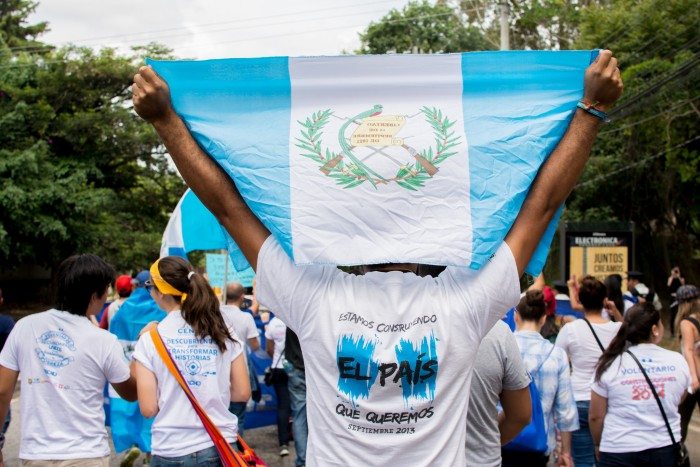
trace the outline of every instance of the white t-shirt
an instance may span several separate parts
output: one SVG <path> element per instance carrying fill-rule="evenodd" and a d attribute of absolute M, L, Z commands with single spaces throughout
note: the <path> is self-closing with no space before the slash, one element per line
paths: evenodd
<path fill-rule="evenodd" d="M 106 382 L 121 383 L 129 379 L 130 373 L 122 348 L 114 335 L 93 325 L 86 317 L 53 309 L 25 317 L 16 324 L 0 355 L 0 365 L 21 373 L 21 437 L 19 458 L 27 460 L 55 460 L 102 457 L 110 454 L 103 407 L 103 392 Z"/>
<path fill-rule="evenodd" d="M 267 324 L 265 331 L 265 338 L 274 342 L 274 349 L 271 366 L 274 368 L 284 368 L 284 358 L 282 354 L 285 348 L 286 342 L 286 331 L 287 327 L 279 318 L 275 317 Z"/>
<path fill-rule="evenodd" d="M 613 361 L 611 365 L 601 376 L 600 381 L 592 383 L 591 387 L 597 394 L 608 399 L 607 413 L 605 417 L 600 447 L 600 451 L 613 453 L 634 452 L 668 446 L 672 443 L 657 403 L 644 376 L 635 361 L 628 354 L 624 353 Z M 640 344 L 629 348 L 642 364 L 653 383 L 663 405 L 676 440 L 680 440 L 680 418 L 678 407 L 682 397 L 690 385 L 690 373 L 686 361 L 679 353 L 670 351 L 653 344 Z"/>
<path fill-rule="evenodd" d="M 232 325 L 234 331 L 238 339 L 243 343 L 247 343 L 249 338 L 259 338 L 259 333 L 254 320 L 251 314 L 241 311 L 236 305 L 223 305 L 220 307 L 223 316 L 226 322 Z"/>
<path fill-rule="evenodd" d="M 208 337 L 202 340 L 195 336 L 191 326 L 184 321 L 179 310 L 170 312 L 158 325 L 158 331 L 190 388 L 203 408 L 228 441 L 233 442 L 237 435 L 237 417 L 228 411 L 230 400 L 230 377 L 232 361 L 242 353 L 242 344 L 237 341 L 230 341 L 225 352 L 221 353 L 215 343 Z M 167 368 L 156 350 L 150 334 L 146 333 L 139 339 L 132 357 L 155 374 L 158 382 L 158 401 L 159 411 L 152 426 L 152 453 L 163 457 L 178 457 L 213 446 L 211 439 L 205 430 L 200 419 L 192 407 L 184 392 Z"/>
<path fill-rule="evenodd" d="M 337 466 L 354 465 L 437 465 L 464 466 L 467 411 L 472 370 L 480 340 L 519 298 L 519 280 L 513 255 L 505 243 L 480 271 L 451 267 L 435 278 L 399 272 L 371 272 L 361 276 L 347 274 L 332 266 L 295 266 L 273 237 L 269 237 L 261 249 L 258 260 L 257 295 L 260 302 L 271 309 L 298 335 L 304 357 L 307 388 L 307 413 L 309 428 L 307 465 Z"/>
<path fill-rule="evenodd" d="M 571 382 L 575 401 L 591 401 L 590 384 L 598 361 L 602 352 L 589 327 L 583 319 L 578 319 L 564 325 L 558 334 L 555 345 L 561 348 L 567 353 L 572 367 Z M 607 348 L 609 344 L 617 333 L 622 323 L 618 322 L 610 322 L 603 324 L 591 323 L 603 346 Z"/>

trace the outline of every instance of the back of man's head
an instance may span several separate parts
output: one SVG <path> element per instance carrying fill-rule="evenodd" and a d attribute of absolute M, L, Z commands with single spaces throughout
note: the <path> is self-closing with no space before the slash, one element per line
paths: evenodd
<path fill-rule="evenodd" d="M 102 296 L 114 278 L 115 272 L 113 268 L 101 258 L 92 254 L 82 254 L 69 257 L 60 264 L 56 276 L 56 296 L 55 307 L 60 310 L 81 316 L 85 315 L 93 295 Z"/>
<path fill-rule="evenodd" d="M 245 292 L 244 288 L 241 284 L 236 282 L 233 282 L 226 285 L 226 303 L 238 305 L 244 296 Z"/>

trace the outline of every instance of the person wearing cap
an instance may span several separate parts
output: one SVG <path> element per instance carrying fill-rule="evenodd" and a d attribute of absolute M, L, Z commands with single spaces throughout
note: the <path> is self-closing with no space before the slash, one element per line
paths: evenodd
<path fill-rule="evenodd" d="M 657 311 L 661 311 L 662 305 L 657 294 L 647 286 L 641 282 L 644 276 L 640 271 L 629 271 L 627 277 L 627 290 L 623 296 L 624 306 L 624 310 L 623 314 L 627 312 L 632 306 L 638 303 L 646 301 L 652 303 L 654 307 Z"/>
<path fill-rule="evenodd" d="M 118 298 L 111 303 L 109 305 L 102 315 L 99 325 L 102 329 L 109 329 L 109 324 L 112 320 L 114 316 L 124 302 L 131 294 L 133 287 L 131 275 L 119 275 L 115 282 L 115 288 Z"/>
<path fill-rule="evenodd" d="M 150 322 L 161 320 L 167 315 L 154 301 L 146 286 L 151 277 L 149 271 L 140 271 L 135 278 L 135 288 L 131 294 L 123 303 L 111 321 L 109 327 L 109 331 L 117 336 L 122 346 L 126 358 L 130 360 L 141 332 Z M 127 461 L 122 465 L 132 465 L 142 452 L 149 453 L 151 449 L 151 431 L 152 421 L 145 418 L 139 413 L 138 403 L 125 401 L 110 389 L 110 416 L 112 431 L 112 437 L 117 453 L 129 449 L 126 457 Z"/>
<path fill-rule="evenodd" d="M 691 379 L 691 387 L 692 393 L 678 406 L 681 417 L 681 436 L 685 439 L 689 422 L 696 406 L 700 407 L 700 359 L 695 351 L 700 344 L 700 292 L 695 285 L 683 285 L 676 290 L 676 300 L 678 308 L 678 313 L 674 326 L 679 336 L 681 352 L 689 366 Z"/>

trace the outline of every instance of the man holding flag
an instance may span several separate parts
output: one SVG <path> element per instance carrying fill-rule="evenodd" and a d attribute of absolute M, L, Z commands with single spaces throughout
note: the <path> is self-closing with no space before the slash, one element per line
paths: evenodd
<path fill-rule="evenodd" d="M 416 264 L 390 264 L 372 268 L 363 276 L 349 275 L 332 266 L 316 265 L 296 266 L 264 224 L 252 212 L 227 174 L 201 149 L 171 105 L 168 85 L 149 67 L 142 67 L 134 78 L 133 92 L 135 109 L 140 116 L 154 125 L 186 182 L 222 224 L 258 274 L 258 299 L 298 334 L 304 352 L 308 394 L 308 465 L 384 465 L 390 462 L 412 465 L 465 465 L 465 426 L 472 366 L 479 342 L 506 310 L 515 305 L 519 297 L 519 279 L 548 226 L 581 175 L 605 111 L 620 97 L 623 88 L 616 59 L 605 49 L 586 70 L 583 98 L 562 139 L 539 170 L 524 202 L 502 245 L 479 270 L 450 266 L 436 278 L 415 276 Z M 353 175 L 359 180 L 368 175 Z M 331 164 L 322 168 L 330 172 Z"/>

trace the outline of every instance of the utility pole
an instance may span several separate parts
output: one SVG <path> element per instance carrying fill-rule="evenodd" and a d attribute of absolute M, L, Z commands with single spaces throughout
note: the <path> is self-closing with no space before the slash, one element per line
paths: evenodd
<path fill-rule="evenodd" d="M 500 50 L 510 50 L 509 41 L 509 6 L 507 0 L 499 0 L 500 14 Z"/>

